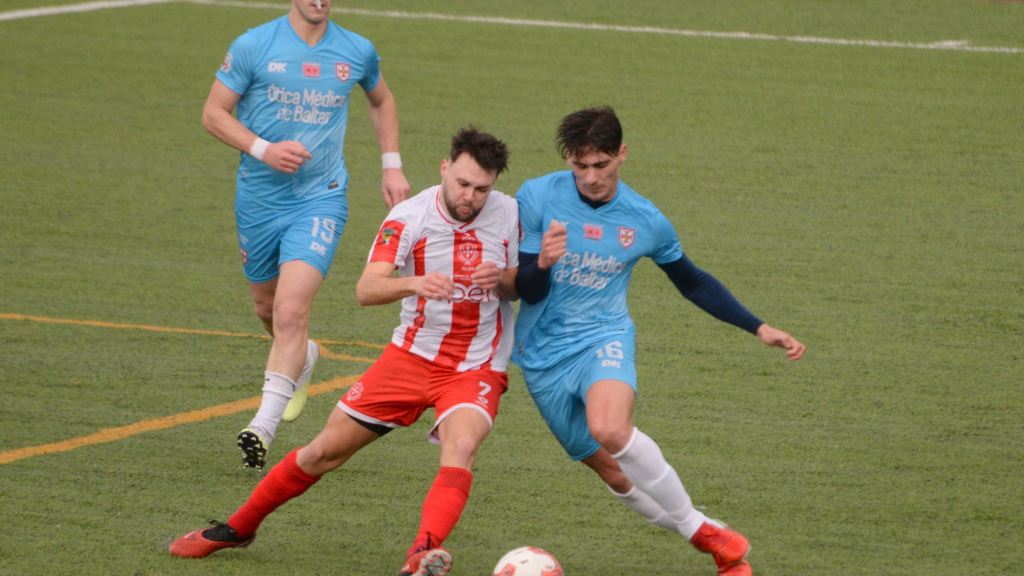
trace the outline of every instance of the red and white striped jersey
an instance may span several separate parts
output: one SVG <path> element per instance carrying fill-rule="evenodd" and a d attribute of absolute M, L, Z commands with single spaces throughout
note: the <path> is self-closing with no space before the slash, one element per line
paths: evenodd
<path fill-rule="evenodd" d="M 485 290 L 473 284 L 470 277 L 477 266 L 485 261 L 495 262 L 501 269 L 518 267 L 518 206 L 514 199 L 498 191 L 491 191 L 483 208 L 471 222 L 463 223 L 450 218 L 442 205 L 441 186 L 434 186 L 394 207 L 381 227 L 369 256 L 369 262 L 384 261 L 395 264 L 401 276 L 421 276 L 436 271 L 451 277 L 455 286 L 452 300 L 435 301 L 416 296 L 407 297 L 402 301 L 401 324 L 394 330 L 392 342 L 397 346 L 429 360 L 453 367 L 459 371 L 487 368 L 498 371 L 506 370 L 513 345 L 513 308 L 509 301 L 499 300 L 494 290 Z"/>

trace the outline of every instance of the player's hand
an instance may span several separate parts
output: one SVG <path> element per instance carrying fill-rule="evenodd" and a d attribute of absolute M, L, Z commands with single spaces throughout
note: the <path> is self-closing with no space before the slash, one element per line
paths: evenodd
<path fill-rule="evenodd" d="M 567 239 L 567 228 L 558 223 L 556 220 L 551 220 L 548 231 L 545 232 L 542 238 L 541 252 L 538 256 L 537 262 L 539 267 L 544 270 L 550 269 L 566 253 Z"/>
<path fill-rule="evenodd" d="M 498 286 L 501 276 L 502 271 L 495 262 L 486 261 L 478 265 L 471 276 L 472 282 L 476 285 L 485 290 L 490 290 L 494 289 Z"/>
<path fill-rule="evenodd" d="M 416 287 L 416 294 L 421 297 L 433 300 L 443 300 L 450 299 L 454 291 L 454 284 L 452 279 L 442 273 L 436 271 L 420 277 Z"/>
<path fill-rule="evenodd" d="M 402 170 L 393 168 L 383 170 L 381 189 L 384 200 L 389 209 L 408 198 L 410 190 L 410 186 Z"/>
<path fill-rule="evenodd" d="M 263 161 L 274 169 L 290 174 L 294 173 L 306 160 L 313 158 L 308 151 L 300 142 L 294 141 L 283 141 L 276 143 L 270 144 L 267 148 L 264 155 Z"/>
<path fill-rule="evenodd" d="M 757 335 L 765 345 L 780 347 L 785 349 L 790 360 L 795 361 L 800 359 L 806 350 L 806 346 L 798 341 L 787 333 L 773 328 L 766 323 L 761 325 L 757 332 Z"/>

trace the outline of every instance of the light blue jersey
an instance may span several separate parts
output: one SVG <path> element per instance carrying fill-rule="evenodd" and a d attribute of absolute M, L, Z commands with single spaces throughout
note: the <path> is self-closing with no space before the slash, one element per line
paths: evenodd
<path fill-rule="evenodd" d="M 293 175 L 281 172 L 243 152 L 237 179 L 238 201 L 245 200 L 251 204 L 274 209 L 295 208 L 315 198 L 344 196 L 348 177 L 344 162 L 343 144 L 346 128 L 350 93 L 356 84 L 368 91 L 376 87 L 380 79 L 379 58 L 372 42 L 329 21 L 325 36 L 312 48 L 294 32 L 286 15 L 246 32 L 233 43 L 216 77 L 230 89 L 242 96 L 236 109 L 239 121 L 260 137 L 272 143 L 288 140 L 301 142 L 312 155 Z"/>
<path fill-rule="evenodd" d="M 650 202 L 620 180 L 613 201 L 595 209 L 580 200 L 571 170 L 552 174 L 525 182 L 517 194 L 522 232 L 520 251 L 537 254 L 541 249 L 542 237 L 553 219 L 568 228 L 567 252 L 551 270 L 551 288 L 548 296 L 535 305 L 522 301 L 515 327 L 516 346 L 513 361 L 526 371 L 546 370 L 618 333 L 631 339 L 634 329 L 627 305 L 627 291 L 633 268 L 642 257 L 651 257 L 658 265 L 679 260 L 683 255 L 677 235 L 670 221 Z"/>

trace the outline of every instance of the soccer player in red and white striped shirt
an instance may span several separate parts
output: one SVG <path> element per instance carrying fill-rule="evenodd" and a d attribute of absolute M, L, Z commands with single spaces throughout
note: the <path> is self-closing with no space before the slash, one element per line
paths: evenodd
<path fill-rule="evenodd" d="M 440 546 L 456 524 L 468 499 L 476 451 L 490 430 L 508 381 L 505 371 L 512 350 L 512 300 L 515 296 L 514 280 L 518 265 L 518 216 L 516 200 L 492 189 L 499 174 L 507 168 L 508 151 L 503 141 L 470 127 L 460 130 L 453 139 L 450 156 L 441 163 L 442 183 L 394 207 L 381 227 L 356 290 L 360 305 L 377 305 L 402 300 L 401 322 L 382 356 L 343 397 L 322 431 L 309 445 L 291 452 L 261 481 L 245 505 L 225 523 L 186 534 L 171 545 L 170 553 L 183 557 L 201 558 L 223 548 L 248 546 L 262 520 L 283 503 L 305 492 L 325 473 L 337 468 L 359 450 L 391 430 L 412 424 L 430 406 L 437 414 L 428 439 L 441 445 L 440 470 L 425 500 L 420 528 L 399 576 L 444 576 L 452 565 L 451 555 Z"/>

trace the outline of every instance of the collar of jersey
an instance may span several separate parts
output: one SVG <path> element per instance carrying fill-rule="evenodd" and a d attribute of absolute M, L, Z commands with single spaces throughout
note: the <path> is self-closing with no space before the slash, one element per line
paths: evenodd
<path fill-rule="evenodd" d="M 463 223 L 455 220 L 446 214 L 445 210 L 440 203 L 440 197 L 442 189 L 442 186 L 437 186 L 435 197 L 435 207 L 441 218 L 454 227 L 459 229 L 463 229 L 473 223 L 478 216 L 482 213 L 482 208 L 473 219 L 468 222 Z"/>
<path fill-rule="evenodd" d="M 289 22 L 287 13 L 283 18 L 285 27 L 289 30 L 291 37 L 308 51 L 315 51 L 325 44 L 331 34 L 331 22 L 329 21 L 324 35 L 315 46 L 311 46 L 300 37 L 291 25 L 290 20 Z"/>

